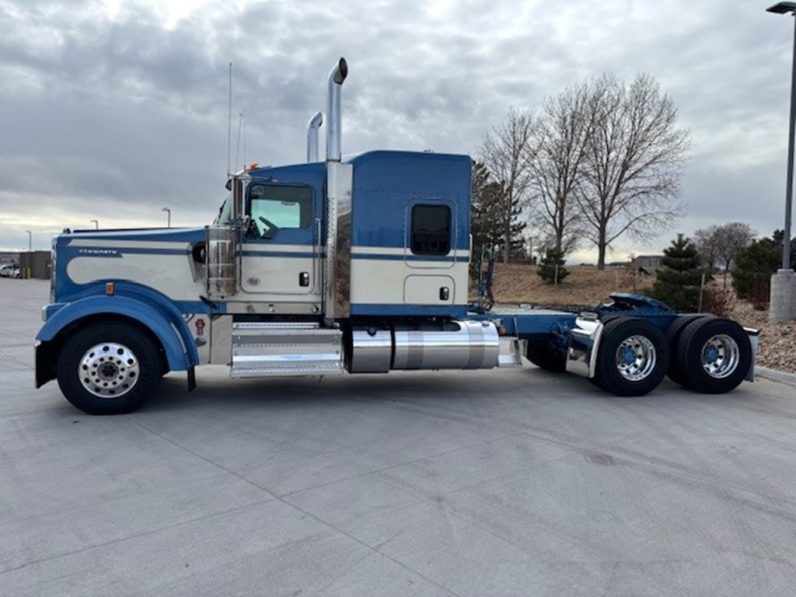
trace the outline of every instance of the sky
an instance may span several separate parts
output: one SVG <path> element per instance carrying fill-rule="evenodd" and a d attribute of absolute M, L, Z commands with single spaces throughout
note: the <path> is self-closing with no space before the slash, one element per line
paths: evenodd
<path fill-rule="evenodd" d="M 429 150 L 477 155 L 485 133 L 513 107 L 534 109 L 568 85 L 609 70 L 628 81 L 641 71 L 653 75 L 678 106 L 681 125 L 690 130 L 692 143 L 682 185 L 687 215 L 656 238 L 618 241 L 608 260 L 661 251 L 675 234 L 730 221 L 746 222 L 764 236 L 783 226 L 789 98 L 793 32 L 791 17 L 768 14 L 768 1 L 668 0 L 542 1 L 468 0 L 428 2 L 406 0 L 274 1 L 131 0 L 77 1 L 0 0 L 0 250 L 25 249 L 31 230 L 34 248 L 46 249 L 60 229 L 92 227 L 94 218 L 104 227 L 165 225 L 164 207 L 170 207 L 174 226 L 204 225 L 213 218 L 226 192 L 228 62 L 234 64 L 232 156 L 266 165 L 302 162 L 305 155 L 305 125 L 311 114 L 325 106 L 326 76 L 340 55 L 347 58 L 350 73 L 343 89 L 343 154 L 376 149 Z M 570 261 L 593 261 L 594 250 L 584 243 Z M 245 113 L 241 141 L 237 144 L 239 112 Z"/>

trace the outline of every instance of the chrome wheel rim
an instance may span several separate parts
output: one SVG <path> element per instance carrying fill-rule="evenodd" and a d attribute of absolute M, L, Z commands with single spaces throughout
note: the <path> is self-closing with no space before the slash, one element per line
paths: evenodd
<path fill-rule="evenodd" d="M 118 398 L 130 392 L 138 381 L 140 372 L 138 359 L 128 347 L 118 343 L 107 342 L 98 344 L 88 349 L 82 357 L 78 366 L 78 375 L 81 383 L 86 390 L 95 396 L 107 399 Z"/>
<path fill-rule="evenodd" d="M 713 336 L 706 341 L 700 352 L 702 366 L 705 372 L 711 377 L 717 379 L 722 379 L 728 377 L 737 369 L 740 359 L 740 351 L 737 342 L 732 338 L 725 334 L 719 334 Z"/>
<path fill-rule="evenodd" d="M 623 340 L 618 346 L 615 357 L 616 367 L 622 377 L 630 381 L 636 382 L 647 378 L 654 370 L 657 360 L 657 354 L 653 343 L 646 336 L 634 335 Z"/>

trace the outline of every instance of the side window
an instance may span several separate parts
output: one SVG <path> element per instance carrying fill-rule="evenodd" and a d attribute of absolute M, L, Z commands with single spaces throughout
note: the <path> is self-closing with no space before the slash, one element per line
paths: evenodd
<path fill-rule="evenodd" d="M 445 255 L 450 252 L 451 244 L 451 211 L 448 206 L 432 205 L 416 205 L 412 208 L 411 227 L 411 250 L 414 255 Z"/>
<path fill-rule="evenodd" d="M 255 184 L 250 187 L 249 196 L 250 200 L 249 211 L 251 222 L 251 233 L 256 232 L 261 237 L 267 236 L 279 229 L 300 229 L 309 227 L 312 220 L 312 191 L 310 187 Z"/>

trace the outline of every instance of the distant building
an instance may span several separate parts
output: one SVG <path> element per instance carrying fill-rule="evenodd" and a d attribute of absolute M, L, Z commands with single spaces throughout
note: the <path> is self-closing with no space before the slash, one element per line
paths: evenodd
<path fill-rule="evenodd" d="M 663 255 L 639 255 L 633 261 L 633 263 L 636 268 L 642 269 L 650 273 L 658 271 L 663 267 L 662 263 Z"/>
<path fill-rule="evenodd" d="M 31 252 L 21 252 L 19 255 L 19 264 L 22 278 L 50 279 L 52 264 L 51 251 L 33 251 Z"/>

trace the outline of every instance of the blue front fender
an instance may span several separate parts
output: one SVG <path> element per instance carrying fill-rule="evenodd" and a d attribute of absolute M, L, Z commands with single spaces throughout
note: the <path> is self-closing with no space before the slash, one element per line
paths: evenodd
<path fill-rule="evenodd" d="M 154 304 L 126 296 L 117 296 L 95 295 L 70 302 L 59 309 L 47 320 L 35 339 L 40 342 L 50 342 L 65 328 L 83 318 L 105 315 L 120 316 L 134 320 L 149 329 L 159 341 L 165 353 L 169 369 L 175 371 L 188 369 L 199 364 L 199 357 L 191 333 L 180 312 L 172 305 L 165 301 Z"/>

